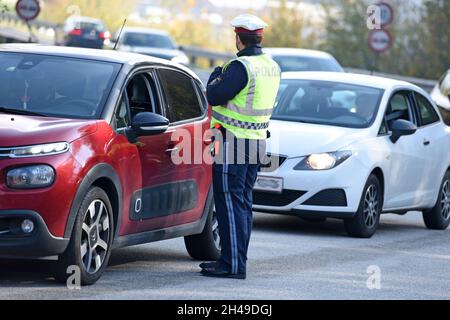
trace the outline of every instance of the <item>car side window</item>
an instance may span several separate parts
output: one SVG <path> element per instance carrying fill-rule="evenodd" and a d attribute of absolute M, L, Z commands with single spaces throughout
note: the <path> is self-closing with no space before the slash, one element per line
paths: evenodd
<path fill-rule="evenodd" d="M 420 121 L 421 126 L 424 126 L 438 122 L 440 120 L 438 115 L 433 107 L 429 101 L 425 97 L 418 93 L 415 93 L 416 102 L 419 109 L 419 113 Z"/>
<path fill-rule="evenodd" d="M 141 73 L 133 77 L 126 87 L 126 90 L 128 98 L 128 102 L 130 110 L 130 118 L 133 119 L 138 113 L 145 112 L 149 112 L 158 113 L 158 106 L 156 96 L 156 88 L 153 80 L 149 74 L 145 73 Z"/>
<path fill-rule="evenodd" d="M 130 121 L 128 111 L 127 94 L 124 92 L 121 97 L 118 109 L 117 110 L 115 118 L 115 128 L 117 129 L 126 128 L 130 125 Z"/>
<path fill-rule="evenodd" d="M 388 105 L 386 113 L 386 118 L 389 129 L 392 123 L 396 120 L 402 119 L 405 120 L 410 121 L 414 123 L 414 119 L 412 115 L 412 111 L 409 100 L 409 92 L 399 92 L 394 94 L 391 99 Z"/>
<path fill-rule="evenodd" d="M 204 113 L 204 108 L 201 107 L 192 79 L 180 72 L 168 69 L 161 69 L 158 71 L 161 84 L 166 97 L 166 117 L 173 123 L 201 117 Z"/>

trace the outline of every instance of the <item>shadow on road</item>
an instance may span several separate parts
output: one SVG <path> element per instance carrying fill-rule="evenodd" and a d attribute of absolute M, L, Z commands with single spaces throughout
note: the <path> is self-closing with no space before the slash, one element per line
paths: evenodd
<path fill-rule="evenodd" d="M 346 233 L 343 221 L 336 219 L 327 219 L 326 222 L 314 222 L 306 221 L 298 217 L 271 214 L 255 213 L 254 224 L 254 230 L 267 232 L 304 235 L 320 237 L 324 236 L 331 237 L 348 237 Z M 426 228 L 415 221 L 413 222 L 405 216 L 391 215 L 383 215 L 376 235 L 386 232 L 409 232 L 412 230 L 416 230 Z M 409 213 L 409 215 L 414 215 L 414 213 Z"/>
<path fill-rule="evenodd" d="M 51 262 L 47 261 L 25 260 L 0 260 L 0 287 L 25 287 L 27 288 L 35 286 L 40 286 L 44 285 L 57 287 L 58 285 L 52 277 L 51 266 Z"/>
<path fill-rule="evenodd" d="M 155 244 L 151 246 L 146 245 L 114 250 L 109 263 L 110 272 L 122 272 L 121 268 L 130 272 L 146 270 L 151 273 L 161 265 L 168 265 L 167 269 L 173 269 L 177 270 L 180 266 L 185 266 L 176 272 L 178 276 L 188 262 L 194 263 L 185 250 L 169 248 Z M 254 221 L 254 232 L 302 235 L 310 237 L 341 238 L 347 237 L 342 220 L 329 219 L 323 223 L 305 221 L 297 217 L 256 213 Z M 0 287 L 21 288 L 43 287 L 59 287 L 52 277 L 51 266 L 52 262 L 44 261 L 12 260 L 0 260 Z M 388 215 L 383 217 L 376 237 L 382 237 L 387 234 L 400 233 L 406 233 L 425 228 L 417 219 L 410 220 L 406 217 Z M 361 240 L 348 238 L 348 242 Z M 378 241 L 375 239 L 370 239 L 366 241 Z"/>

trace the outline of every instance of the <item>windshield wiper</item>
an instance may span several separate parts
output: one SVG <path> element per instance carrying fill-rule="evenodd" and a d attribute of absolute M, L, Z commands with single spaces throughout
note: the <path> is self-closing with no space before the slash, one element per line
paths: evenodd
<path fill-rule="evenodd" d="M 15 109 L 11 108 L 3 107 L 0 106 L 0 112 L 4 113 L 8 113 L 18 115 L 27 115 L 34 116 L 47 117 L 47 115 L 26 110 Z"/>

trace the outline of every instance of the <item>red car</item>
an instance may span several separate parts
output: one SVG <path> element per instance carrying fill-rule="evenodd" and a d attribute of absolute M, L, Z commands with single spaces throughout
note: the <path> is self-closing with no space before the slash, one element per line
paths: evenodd
<path fill-rule="evenodd" d="M 210 165 L 203 161 L 175 164 L 171 157 L 177 150 L 178 141 L 173 138 L 189 132 L 190 144 L 206 145 L 211 142 L 202 139 L 209 127 L 208 109 L 201 82 L 196 75 L 186 68 L 161 59 L 127 53 L 108 51 L 27 45 L 2 45 L 0 52 L 0 258 L 54 259 L 56 280 L 65 281 L 70 275 L 71 266 L 78 266 L 81 273 L 81 283 L 86 285 L 95 283 L 105 270 L 112 249 L 183 236 L 189 253 L 195 259 L 212 260 L 217 258 L 220 250 L 218 230 L 213 208 Z"/>

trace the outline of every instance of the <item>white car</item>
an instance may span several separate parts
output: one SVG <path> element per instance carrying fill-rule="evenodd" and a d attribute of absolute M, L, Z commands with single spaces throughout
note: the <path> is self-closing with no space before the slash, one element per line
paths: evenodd
<path fill-rule="evenodd" d="M 446 229 L 450 222 L 450 127 L 444 125 L 435 105 L 425 91 L 409 83 L 378 77 L 340 73 L 312 72 L 284 73 L 270 128 L 271 138 L 267 141 L 271 161 L 267 162 L 259 174 L 254 191 L 254 210 L 261 212 L 290 214 L 313 219 L 333 218 L 344 219 L 347 230 L 350 236 L 368 238 L 375 233 L 382 213 L 404 213 L 415 210 L 423 211 L 425 225 L 431 229 Z"/>
<path fill-rule="evenodd" d="M 169 33 L 163 30 L 135 27 L 125 27 L 121 34 L 119 29 L 112 38 L 112 46 L 117 45 L 117 49 L 120 51 L 131 52 L 150 56 L 172 61 L 172 62 L 181 64 L 187 66 L 189 65 L 190 61 L 186 54 L 181 49 L 172 38 Z"/>
<path fill-rule="evenodd" d="M 316 71 L 335 72 L 344 72 L 344 70 L 335 58 L 330 54 L 322 51 L 314 50 L 290 48 L 264 48 L 264 52 L 270 55 L 279 65 L 282 72 Z"/>
<path fill-rule="evenodd" d="M 450 70 L 448 70 L 441 78 L 438 83 L 432 91 L 431 93 L 431 97 L 437 105 L 443 117 L 444 121 L 447 125 L 450 125 Z"/>

